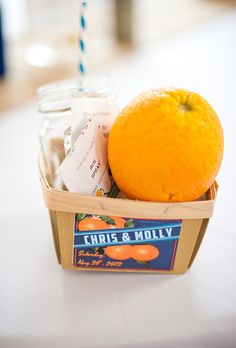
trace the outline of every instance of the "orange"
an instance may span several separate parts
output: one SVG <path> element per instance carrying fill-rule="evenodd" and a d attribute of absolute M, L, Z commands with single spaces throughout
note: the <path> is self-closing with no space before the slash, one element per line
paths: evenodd
<path fill-rule="evenodd" d="M 105 254 L 111 258 L 117 260 L 126 260 L 130 258 L 131 257 L 130 255 L 132 247 L 129 245 L 119 245 L 115 246 L 109 246 L 105 248 Z"/>
<path fill-rule="evenodd" d="M 158 257 L 159 255 L 159 251 L 155 246 L 151 245 L 136 245 L 132 247 L 131 256 L 134 260 L 139 261 L 150 261 Z"/>
<path fill-rule="evenodd" d="M 79 222 L 78 226 L 80 231 L 97 230 L 109 229 L 109 225 L 105 222 L 97 218 L 90 217 L 86 217 Z"/>
<path fill-rule="evenodd" d="M 108 151 L 108 158 L 113 177 L 119 187 L 129 198 L 153 201 L 174 202 L 195 200 L 205 193 L 213 182 L 219 170 L 223 154 L 223 131 L 219 120 L 215 112 L 206 100 L 196 93 L 181 89 L 153 89 L 142 93 L 133 100 L 118 116 L 113 125 L 109 136 Z"/>

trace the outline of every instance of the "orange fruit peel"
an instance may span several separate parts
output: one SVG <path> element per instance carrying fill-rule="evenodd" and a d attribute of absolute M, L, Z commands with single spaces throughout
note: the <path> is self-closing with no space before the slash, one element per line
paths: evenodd
<path fill-rule="evenodd" d="M 204 194 L 214 181 L 221 165 L 223 154 L 223 131 L 219 120 L 215 112 L 208 102 L 198 94 L 182 89 L 152 89 L 140 94 L 126 107 L 120 112 L 111 129 L 108 145 L 108 155 L 109 163 L 113 177 L 121 191 L 131 199 L 166 202 L 175 202 L 196 200 Z"/>

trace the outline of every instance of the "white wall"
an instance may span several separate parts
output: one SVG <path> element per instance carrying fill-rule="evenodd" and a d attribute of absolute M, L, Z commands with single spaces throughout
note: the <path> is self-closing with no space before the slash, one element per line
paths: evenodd
<path fill-rule="evenodd" d="M 211 16 L 221 11 L 227 6 L 230 5 L 228 1 L 215 1 L 193 0 L 133 0 L 134 5 L 133 12 L 133 41 L 135 44 L 139 44 L 172 34 L 176 31 L 188 28 L 188 26 L 203 20 L 207 19 Z"/>
<path fill-rule="evenodd" d="M 37 39 L 53 38 L 61 36 L 74 35 L 79 31 L 79 0 L 1 0 L 4 20 L 4 30 L 5 36 L 8 41 L 29 37 Z M 88 23 L 88 34 L 94 36 L 113 36 L 115 31 L 114 14 L 114 1 L 110 0 L 88 0 L 88 8 L 86 12 Z"/>
<path fill-rule="evenodd" d="M 7 41 L 11 41 L 23 37 L 28 33 L 29 29 L 29 12 L 27 0 L 1 0 L 1 7 L 3 19 L 3 28 L 4 36 Z"/>

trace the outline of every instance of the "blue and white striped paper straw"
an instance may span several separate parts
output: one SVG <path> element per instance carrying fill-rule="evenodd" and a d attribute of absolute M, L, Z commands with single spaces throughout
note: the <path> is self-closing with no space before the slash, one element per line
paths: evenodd
<path fill-rule="evenodd" d="M 85 63 L 86 43 L 86 28 L 87 26 L 85 14 L 87 5 L 87 1 L 80 1 L 80 20 L 79 18 L 80 24 L 80 30 L 79 45 L 80 53 L 79 64 L 78 68 L 81 75 L 82 76 L 85 74 L 86 70 Z"/>

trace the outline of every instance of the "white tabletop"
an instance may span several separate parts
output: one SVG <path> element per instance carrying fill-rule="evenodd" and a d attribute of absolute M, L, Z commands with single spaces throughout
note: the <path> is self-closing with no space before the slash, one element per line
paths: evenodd
<path fill-rule="evenodd" d="M 207 98 L 219 114 L 225 133 L 225 152 L 223 165 L 218 180 L 220 187 L 214 214 L 198 255 L 190 271 L 183 275 L 121 274 L 64 271 L 58 266 L 54 250 L 47 211 L 43 204 L 37 170 L 37 154 L 38 150 L 36 106 L 35 101 L 0 117 L 0 180 L 1 184 L 0 195 L 1 202 L 0 217 L 0 347 L 138 347 L 142 348 L 157 347 L 180 348 L 191 347 L 236 347 L 236 242 L 234 197 L 236 193 L 234 182 L 236 175 L 235 153 L 236 145 L 235 135 L 236 125 L 236 49 L 235 45 L 236 29 L 236 11 L 195 28 L 193 32 L 177 36 L 158 45 L 149 46 L 134 54 L 129 55 L 111 66 L 103 69 L 102 73 L 110 73 L 115 82 L 122 106 L 138 92 L 148 87 L 168 85 L 185 87 L 198 92 Z"/>

